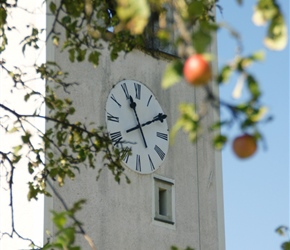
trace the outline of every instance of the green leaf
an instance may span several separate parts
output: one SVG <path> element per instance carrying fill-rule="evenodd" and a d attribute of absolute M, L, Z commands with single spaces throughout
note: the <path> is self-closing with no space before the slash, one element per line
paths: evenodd
<path fill-rule="evenodd" d="M 259 0 L 257 5 L 255 6 L 254 11 L 253 18 L 252 18 L 254 23 L 259 26 L 260 25 L 264 25 L 265 23 L 273 18 L 278 14 L 279 10 L 275 2 L 275 0 Z"/>
<path fill-rule="evenodd" d="M 256 122 L 257 122 L 263 119 L 268 110 L 267 107 L 262 107 L 260 108 L 254 113 L 250 116 L 251 121 Z"/>
<path fill-rule="evenodd" d="M 67 98 L 64 99 L 65 103 L 68 103 L 66 104 L 70 105 L 72 104 L 72 100 Z"/>
<path fill-rule="evenodd" d="M 257 82 L 253 76 L 249 75 L 247 77 L 248 88 L 250 91 L 252 95 L 252 100 L 255 100 L 259 98 L 261 94 L 258 82 Z"/>
<path fill-rule="evenodd" d="M 74 62 L 75 58 L 75 49 L 69 49 L 68 53 L 69 51 L 69 60 L 72 62 Z"/>
<path fill-rule="evenodd" d="M 60 243 L 64 248 L 64 249 L 69 249 L 67 247 L 69 247 L 75 240 L 75 229 L 71 227 L 67 228 L 66 228 L 62 230 L 61 229 L 61 233 L 58 237 L 56 242 Z M 72 249 L 73 248 L 69 248 L 70 249 Z"/>
<path fill-rule="evenodd" d="M 52 152 L 49 152 L 46 154 L 50 160 L 51 159 L 55 156 L 54 155 Z"/>
<path fill-rule="evenodd" d="M 55 225 L 56 225 L 58 229 L 60 229 L 64 228 L 65 225 L 67 221 L 66 217 L 66 213 L 64 212 L 57 213 L 53 211 L 52 214 L 53 212 L 53 221 Z"/>
<path fill-rule="evenodd" d="M 163 76 L 161 84 L 162 88 L 166 89 L 172 86 L 181 80 L 183 76 L 183 64 L 181 61 L 177 60 L 173 61 L 167 65 L 165 70 Z"/>
<path fill-rule="evenodd" d="M 13 164 L 15 164 L 19 162 L 21 160 L 22 156 L 20 155 L 14 155 L 12 161 Z"/>
<path fill-rule="evenodd" d="M 191 16 L 199 16 L 203 14 L 204 8 L 204 3 L 200 1 L 192 1 L 188 6 L 188 14 Z"/>
<path fill-rule="evenodd" d="M 265 46 L 270 49 L 275 50 L 283 50 L 286 46 L 288 42 L 288 33 L 287 26 L 284 19 L 279 7 L 275 0 L 259 0 L 254 10 L 253 19 L 252 17 L 254 23 L 259 26 L 264 25 L 269 22 L 266 38 L 264 40 Z"/>
<path fill-rule="evenodd" d="M 281 236 L 287 235 L 286 234 L 287 230 L 288 232 L 288 227 L 284 226 L 280 226 L 274 231 L 277 233 Z"/>
<path fill-rule="evenodd" d="M 116 25 L 116 30 L 121 29 L 124 27 L 129 30 L 131 34 L 135 35 L 142 34 L 149 20 L 150 14 L 150 9 L 149 4 L 147 0 L 117 0 L 118 6 L 116 10 L 117 14 L 120 19 L 120 23 L 117 27 Z"/>
<path fill-rule="evenodd" d="M 49 5 L 49 8 L 52 13 L 55 14 L 56 8 L 56 4 L 55 3 L 51 1 Z"/>
<path fill-rule="evenodd" d="M 255 123 L 256 122 L 254 122 L 250 119 L 245 119 L 240 125 L 241 129 L 244 130 L 248 128 L 253 126 Z"/>
<path fill-rule="evenodd" d="M 236 60 L 236 66 L 237 70 L 242 72 L 243 71 L 252 64 L 254 63 L 252 62 L 260 61 L 264 60 L 265 56 L 265 55 L 264 51 L 258 51 L 254 53 L 253 54 L 246 57 L 238 57 Z"/>
<path fill-rule="evenodd" d="M 6 25 L 7 12 L 5 8 L 4 9 L 3 5 L 5 6 L 4 4 L 0 6 L 0 27 L 1 29 L 4 25 L 5 23 Z"/>
<path fill-rule="evenodd" d="M 90 53 L 88 59 L 89 62 L 93 63 L 94 66 L 97 66 L 99 63 L 99 59 L 100 53 L 98 51 L 94 51 Z"/>
<path fill-rule="evenodd" d="M 84 61 L 86 54 L 87 50 L 85 49 L 81 50 L 83 49 L 78 49 L 77 52 L 77 57 L 76 57 L 78 62 L 80 62 Z"/>
<path fill-rule="evenodd" d="M 287 46 L 288 40 L 288 31 L 284 19 L 282 15 L 279 15 L 273 19 L 270 24 L 268 30 L 266 38 L 265 37 L 264 42 L 267 48 L 274 50 L 282 50 Z"/>
<path fill-rule="evenodd" d="M 218 121 L 214 123 L 210 126 L 210 130 L 216 130 L 220 129 L 223 125 L 226 125 L 230 123 L 230 121 L 226 120 L 224 121 Z"/>
<path fill-rule="evenodd" d="M 69 16 L 65 16 L 62 18 L 62 22 L 65 26 L 66 25 L 71 22 L 71 17 Z"/>
<path fill-rule="evenodd" d="M 74 107 L 70 107 L 68 110 L 68 114 L 72 115 L 73 114 L 75 113 L 75 108 Z"/>
<path fill-rule="evenodd" d="M 242 103 L 238 105 L 234 108 L 237 110 L 242 112 L 246 112 L 249 107 L 249 104 L 247 103 Z"/>
<path fill-rule="evenodd" d="M 16 154 L 22 149 L 22 145 L 18 145 L 18 146 L 13 147 L 14 153 L 15 154 Z"/>
<path fill-rule="evenodd" d="M 31 134 L 29 134 L 28 132 L 23 136 L 21 136 L 22 142 L 25 143 L 29 143 L 30 141 Z"/>
<path fill-rule="evenodd" d="M 9 133 L 14 133 L 20 130 L 16 127 L 12 127 L 8 132 Z"/>
<path fill-rule="evenodd" d="M 24 100 L 27 102 L 30 97 L 30 93 L 28 93 L 24 96 Z"/>
<path fill-rule="evenodd" d="M 74 172 L 69 169 L 67 172 L 67 176 L 71 179 L 74 180 L 75 179 L 75 175 Z"/>
<path fill-rule="evenodd" d="M 290 250 L 290 242 L 288 241 L 289 242 L 284 242 L 281 247 L 282 247 L 283 250 Z"/>
<path fill-rule="evenodd" d="M 28 183 L 29 187 L 29 191 L 27 197 L 29 201 L 33 198 L 36 200 L 37 200 L 38 189 L 35 189 L 32 182 L 30 182 Z"/>
<path fill-rule="evenodd" d="M 30 174 L 34 173 L 34 170 L 33 165 L 30 161 L 28 164 L 28 170 Z"/>
<path fill-rule="evenodd" d="M 211 43 L 212 39 L 211 32 L 214 28 L 214 30 L 218 27 L 213 25 L 212 25 L 207 22 L 201 22 L 198 27 L 198 28 L 192 35 L 192 43 L 194 48 L 196 52 L 201 54 L 206 52 L 208 47 Z"/>
<path fill-rule="evenodd" d="M 55 46 L 59 46 L 59 36 L 56 36 L 56 35 L 52 37 L 53 43 Z"/>
<path fill-rule="evenodd" d="M 58 172 L 58 168 L 54 168 L 49 171 L 49 176 L 53 178 L 55 178 L 57 176 Z"/>
<path fill-rule="evenodd" d="M 251 59 L 255 61 L 263 61 L 265 58 L 265 52 L 263 50 L 259 50 L 261 51 L 258 51 L 254 53 L 250 56 Z"/>
<path fill-rule="evenodd" d="M 233 72 L 233 69 L 228 65 L 225 66 L 221 69 L 220 74 L 219 74 L 217 79 L 218 83 L 226 83 L 229 79 Z"/>
<path fill-rule="evenodd" d="M 173 143 L 177 132 L 182 129 L 186 134 L 187 132 L 190 141 L 192 142 L 196 141 L 200 126 L 199 121 L 199 117 L 197 113 L 195 111 L 195 107 L 193 104 L 181 103 L 179 106 L 179 110 L 181 114 L 179 118 L 172 128 L 170 134 L 171 139 L 171 143 Z"/>
<path fill-rule="evenodd" d="M 222 149 L 224 145 L 227 141 L 227 137 L 223 135 L 218 135 L 214 137 L 213 140 L 213 144 L 215 148 L 215 149 L 220 150 Z"/>
<path fill-rule="evenodd" d="M 78 157 L 79 160 L 83 162 L 84 161 L 86 160 L 87 155 L 85 150 L 83 149 L 82 148 L 79 152 Z"/>
<path fill-rule="evenodd" d="M 167 43 L 170 41 L 170 32 L 167 30 L 160 30 L 157 32 L 157 36 L 162 42 Z"/>
<path fill-rule="evenodd" d="M 85 199 L 82 199 L 74 203 L 72 208 L 69 210 L 73 213 L 77 213 L 76 212 L 81 210 L 83 205 L 87 202 L 86 201 Z"/>

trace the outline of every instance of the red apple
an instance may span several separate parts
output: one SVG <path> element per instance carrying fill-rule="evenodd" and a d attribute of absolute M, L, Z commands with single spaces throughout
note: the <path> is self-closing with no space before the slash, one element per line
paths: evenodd
<path fill-rule="evenodd" d="M 252 156 L 255 152 L 257 148 L 257 145 L 256 140 L 254 136 L 248 134 L 244 134 L 244 135 L 239 136 L 234 139 L 232 146 L 234 152 L 238 157 L 243 159 Z"/>
<path fill-rule="evenodd" d="M 194 54 L 187 59 L 184 64 L 183 71 L 184 77 L 188 83 L 193 85 L 195 86 L 199 86 L 207 84 L 209 80 L 210 80 L 212 75 L 211 72 L 211 68 L 209 62 L 200 54 Z"/>

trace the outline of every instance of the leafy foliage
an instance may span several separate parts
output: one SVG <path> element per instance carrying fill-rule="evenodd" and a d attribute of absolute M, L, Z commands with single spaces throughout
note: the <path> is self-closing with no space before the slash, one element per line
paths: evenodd
<path fill-rule="evenodd" d="M 288 238 L 286 242 L 282 243 L 281 248 L 281 249 L 285 250 L 289 250 L 290 248 L 290 241 L 289 232 L 289 228 L 285 226 L 281 226 L 276 229 L 276 233 L 277 233 L 281 236 L 286 236 Z"/>
<path fill-rule="evenodd" d="M 56 238 L 52 243 L 48 243 L 42 248 L 43 250 L 54 249 L 59 249 L 80 250 L 81 248 L 80 247 L 75 245 L 75 239 L 77 232 L 79 228 L 85 236 L 85 232 L 84 232 L 82 227 L 82 223 L 75 219 L 75 215 L 80 209 L 81 211 L 82 206 L 85 202 L 85 200 L 80 200 L 73 204 L 72 208 L 65 210 L 67 211 L 58 212 L 52 211 L 53 216 L 52 220 L 58 231 L 56 233 Z"/>
<path fill-rule="evenodd" d="M 285 21 L 278 4 L 276 0 L 259 0 L 255 8 L 253 16 L 253 20 L 256 25 L 264 25 L 268 22 L 268 27 L 267 34 L 264 41 L 265 45 L 269 48 L 275 50 L 280 50 L 284 49 L 287 44 L 288 38 L 288 34 L 287 27 Z"/>
<path fill-rule="evenodd" d="M 181 129 L 183 129 L 187 134 L 188 132 L 189 140 L 192 142 L 196 141 L 197 137 L 197 134 L 200 129 L 200 120 L 199 116 L 195 111 L 195 106 L 191 104 L 183 103 L 181 104 L 180 104 L 179 108 L 181 115 L 180 117 L 173 127 L 171 131 L 171 138 L 172 138 L 171 142 L 173 143 L 176 133 Z"/>
<path fill-rule="evenodd" d="M 181 250 L 181 249 L 175 246 L 173 246 L 172 245 L 171 250 Z M 187 247 L 187 248 L 183 250 L 195 250 L 193 248 Z"/>
<path fill-rule="evenodd" d="M 165 89 L 169 88 L 170 87 L 176 83 L 182 80 L 182 75 L 183 63 L 178 60 L 177 60 L 170 62 L 166 67 L 161 84 L 161 86 Z"/>

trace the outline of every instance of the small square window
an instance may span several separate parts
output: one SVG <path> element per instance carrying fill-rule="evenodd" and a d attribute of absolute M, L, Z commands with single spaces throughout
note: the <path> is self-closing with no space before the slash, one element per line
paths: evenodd
<path fill-rule="evenodd" d="M 155 221 L 159 221 L 165 223 L 172 224 L 172 226 L 175 222 L 174 213 L 174 181 L 167 178 L 158 176 L 154 176 L 154 202 L 153 206 L 154 208 L 154 212 L 153 217 Z"/>

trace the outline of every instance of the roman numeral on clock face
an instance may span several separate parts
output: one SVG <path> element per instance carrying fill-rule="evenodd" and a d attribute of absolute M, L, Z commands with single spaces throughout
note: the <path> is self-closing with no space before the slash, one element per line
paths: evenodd
<path fill-rule="evenodd" d="M 152 95 L 150 95 L 150 96 L 147 103 L 147 107 L 148 107 L 152 98 Z"/>
<path fill-rule="evenodd" d="M 141 85 L 135 82 L 134 81 L 134 85 L 136 96 L 136 98 L 140 100 L 141 94 Z"/>
<path fill-rule="evenodd" d="M 126 146 L 125 150 L 122 160 L 126 163 L 128 163 L 129 158 L 131 150 L 131 148 L 127 147 Z"/>
<path fill-rule="evenodd" d="M 113 94 L 112 93 L 110 97 L 120 108 L 121 106 L 122 105 L 118 102 Z"/>
<path fill-rule="evenodd" d="M 158 133 L 157 131 L 156 136 L 162 139 L 167 141 L 168 139 L 168 134 L 163 133 L 159 132 Z"/>
<path fill-rule="evenodd" d="M 112 141 L 114 145 L 118 144 L 122 139 L 122 135 L 120 131 L 116 132 L 110 133 L 110 136 Z"/>
<path fill-rule="evenodd" d="M 128 99 L 130 98 L 130 97 L 127 87 L 126 83 L 122 83 L 121 86 L 123 90 L 127 100 Z"/>
<path fill-rule="evenodd" d="M 155 170 L 155 168 L 151 158 L 149 154 L 148 153 L 149 164 L 150 162 L 151 171 Z"/>
<path fill-rule="evenodd" d="M 117 122 L 119 122 L 119 117 L 114 116 L 107 112 L 107 117 L 108 121 Z"/>
<path fill-rule="evenodd" d="M 138 153 L 136 156 L 136 171 L 140 171 L 141 173 L 141 163 L 140 156 Z"/>
<path fill-rule="evenodd" d="M 165 155 L 165 154 L 156 144 L 154 148 L 154 149 L 162 161 L 164 159 Z"/>

